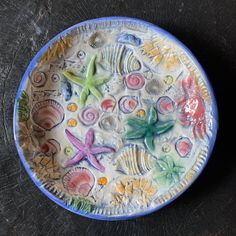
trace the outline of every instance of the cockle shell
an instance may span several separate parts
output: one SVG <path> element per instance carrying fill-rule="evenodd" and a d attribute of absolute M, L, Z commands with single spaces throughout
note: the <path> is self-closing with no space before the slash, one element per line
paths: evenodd
<path fill-rule="evenodd" d="M 134 111 L 138 104 L 138 98 L 135 96 L 123 96 L 119 101 L 119 107 L 122 112 L 126 114 L 130 113 Z"/>
<path fill-rule="evenodd" d="M 31 112 L 33 121 L 39 126 L 44 129 L 46 130 L 50 130 L 62 122 L 64 118 L 64 112 L 63 108 L 57 101 L 50 99 L 39 102 L 37 102 L 34 106 Z"/>
<path fill-rule="evenodd" d="M 40 148 L 42 153 L 46 154 L 44 155 L 50 156 L 54 155 L 60 152 L 61 149 L 60 144 L 57 140 L 53 139 L 48 139 L 47 141 L 42 144 Z"/>
<path fill-rule="evenodd" d="M 117 170 L 127 175 L 143 175 L 151 170 L 154 165 L 154 157 L 146 152 L 144 149 L 140 148 L 136 145 L 131 145 L 127 147 L 118 155 L 116 164 Z"/>
<path fill-rule="evenodd" d="M 114 97 L 110 96 L 108 97 L 103 99 L 101 103 L 101 107 L 102 111 L 107 112 L 112 112 L 114 110 L 116 103 L 116 101 Z"/>
<path fill-rule="evenodd" d="M 45 73 L 40 71 L 37 71 L 33 72 L 30 76 L 30 80 L 33 86 L 36 87 L 43 87 L 47 81 L 47 77 Z"/>
<path fill-rule="evenodd" d="M 157 101 L 157 109 L 159 113 L 164 114 L 169 114 L 173 112 L 175 108 L 174 106 L 174 102 L 170 97 L 166 96 L 164 96 L 160 97 Z"/>
<path fill-rule="evenodd" d="M 112 73 L 121 75 L 130 73 L 136 71 L 140 70 L 141 66 L 141 64 L 139 60 L 134 56 L 133 50 L 121 44 L 114 44 L 116 45 L 111 45 L 107 46 L 102 50 L 101 55 L 101 66 L 106 70 Z"/>
<path fill-rule="evenodd" d="M 191 151 L 192 147 L 192 143 L 189 138 L 185 137 L 182 137 L 176 141 L 175 147 L 178 154 L 182 157 L 186 157 Z"/>
<path fill-rule="evenodd" d="M 96 123 L 99 117 L 99 113 L 98 113 L 97 109 L 96 109 L 92 107 L 88 107 L 84 108 L 81 112 L 80 114 L 79 112 L 79 119 L 83 125 L 88 126 L 92 125 Z"/>
<path fill-rule="evenodd" d="M 67 172 L 63 178 L 63 184 L 70 194 L 75 195 L 79 195 L 84 197 L 88 195 L 94 185 L 95 180 L 93 175 L 88 169 L 84 168 L 77 167 Z"/>
<path fill-rule="evenodd" d="M 129 89 L 136 90 L 140 89 L 144 86 L 145 82 L 145 81 L 142 75 L 138 73 L 134 73 L 136 74 L 131 74 L 125 78 L 125 81 L 126 85 Z"/>

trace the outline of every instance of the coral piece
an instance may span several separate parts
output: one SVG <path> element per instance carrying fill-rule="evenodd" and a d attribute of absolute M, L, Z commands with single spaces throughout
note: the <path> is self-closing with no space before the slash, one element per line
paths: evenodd
<path fill-rule="evenodd" d="M 174 105 L 174 101 L 170 98 L 167 96 L 164 96 L 160 97 L 157 101 L 157 108 L 158 112 L 165 115 L 169 114 L 173 112 L 175 108 Z"/>
<path fill-rule="evenodd" d="M 117 39 L 117 42 L 121 43 L 128 44 L 135 46 L 139 46 L 141 43 L 141 39 L 133 34 L 125 33 L 123 33 L 119 35 Z"/>
<path fill-rule="evenodd" d="M 189 138 L 185 137 L 183 137 L 179 139 L 176 142 L 175 147 L 178 154 L 182 157 L 186 157 L 191 151 L 192 147 L 192 143 Z"/>
<path fill-rule="evenodd" d="M 157 160 L 156 169 L 157 172 L 156 177 L 156 182 L 163 181 L 170 185 L 178 182 L 185 171 L 185 168 L 179 165 L 178 165 L 174 162 L 172 157 L 168 155 L 162 157 Z"/>
<path fill-rule="evenodd" d="M 125 81 L 126 85 L 129 89 L 136 90 L 140 89 L 144 86 L 145 82 L 145 81 L 142 75 L 137 73 L 135 74 L 131 74 L 125 78 Z"/>
<path fill-rule="evenodd" d="M 82 91 L 80 93 L 80 105 L 83 106 L 85 105 L 87 98 L 90 93 L 94 95 L 99 101 L 103 96 L 99 90 L 98 91 L 97 87 L 102 85 L 108 81 L 108 78 L 104 76 L 102 76 L 94 75 L 95 68 L 95 64 L 96 56 L 93 56 L 90 61 L 88 66 L 86 75 L 85 79 L 79 77 L 73 74 L 68 71 L 64 71 L 63 74 L 67 79 L 79 86 L 82 87 Z"/>
<path fill-rule="evenodd" d="M 94 177 L 92 173 L 87 169 L 86 168 L 82 168 L 76 167 L 78 168 L 75 168 L 66 173 L 63 178 L 63 184 L 64 186 L 70 194 L 75 195 L 83 196 L 83 197 L 87 196 L 93 187 L 94 185 Z"/>
<path fill-rule="evenodd" d="M 119 101 L 119 108 L 122 112 L 126 114 L 130 113 L 134 111 L 138 104 L 138 98 L 135 96 L 123 96 Z"/>
<path fill-rule="evenodd" d="M 61 150 L 60 144 L 57 140 L 53 139 L 48 139 L 47 141 L 42 144 L 40 148 L 41 152 L 45 154 L 47 156 L 52 156 L 59 153 Z"/>
<path fill-rule="evenodd" d="M 117 44 L 113 45 L 109 45 L 104 48 L 101 53 L 101 64 L 104 69 L 112 73 L 121 75 L 130 73 L 141 69 L 141 64 L 139 60 L 134 56 L 133 50 L 129 48 L 122 44 Z"/>
<path fill-rule="evenodd" d="M 29 98 L 28 94 L 24 91 L 22 91 L 19 98 L 18 103 L 18 118 L 20 122 L 23 122 L 28 120 L 30 115 L 29 102 Z"/>
<path fill-rule="evenodd" d="M 50 130 L 62 122 L 64 118 L 64 112 L 63 107 L 56 101 L 51 99 L 47 99 L 49 100 L 42 101 L 35 104 L 32 110 L 32 118 L 34 122 L 42 128 L 46 130 Z"/>
<path fill-rule="evenodd" d="M 30 76 L 30 80 L 31 82 L 34 87 L 43 87 L 47 81 L 47 77 L 45 73 L 40 71 L 33 71 L 31 75 Z"/>
<path fill-rule="evenodd" d="M 105 170 L 104 166 L 96 159 L 95 155 L 103 153 L 110 153 L 116 151 L 112 148 L 104 146 L 100 147 L 96 146 L 93 146 L 94 138 L 94 132 L 92 128 L 90 128 L 86 134 L 85 141 L 84 145 L 79 139 L 75 138 L 66 128 L 65 132 L 69 140 L 78 151 L 74 157 L 66 162 L 65 165 L 67 167 L 72 166 L 77 164 L 84 159 L 85 159 L 90 162 L 91 165 L 103 173 Z"/>
<path fill-rule="evenodd" d="M 131 130 L 126 133 L 126 140 L 144 139 L 144 143 L 148 149 L 149 151 L 153 151 L 155 147 L 154 146 L 154 140 L 155 136 L 160 135 L 167 132 L 168 131 L 174 126 L 175 122 L 175 121 L 172 120 L 163 122 L 158 120 L 158 116 L 156 111 L 154 107 L 150 107 L 146 120 L 136 119 L 138 118 L 131 118 L 133 117 L 128 118 L 128 125 L 132 127 L 132 130 Z"/>
<path fill-rule="evenodd" d="M 80 122 L 86 126 L 90 126 L 96 123 L 99 117 L 99 115 L 98 110 L 92 107 L 87 107 L 85 108 L 80 112 L 78 117 L 79 117 Z"/>
<path fill-rule="evenodd" d="M 117 156 L 116 161 L 117 159 L 116 164 L 117 170 L 127 175 L 143 175 L 151 170 L 153 166 L 153 160 L 154 158 L 144 150 L 140 148 L 136 145 L 132 145 L 127 147 Z"/>

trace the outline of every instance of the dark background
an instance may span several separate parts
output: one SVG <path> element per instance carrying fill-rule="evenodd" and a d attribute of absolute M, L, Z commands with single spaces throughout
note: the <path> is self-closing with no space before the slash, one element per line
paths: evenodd
<path fill-rule="evenodd" d="M 77 1 L 41 0 L 0 0 L 0 7 L 0 235 L 123 235 L 127 236 L 132 235 L 213 235 L 236 235 L 236 173 L 234 144 L 235 138 L 231 139 L 229 134 L 234 128 L 235 119 L 233 113 L 235 106 L 229 106 L 231 101 L 235 101 L 233 82 L 235 78 L 236 24 L 236 0 L 201 0 L 188 1 L 172 0 L 81 0 Z M 78 216 L 67 211 L 58 206 L 41 193 L 27 175 L 21 164 L 14 144 L 12 127 L 14 98 L 22 76 L 32 58 L 36 53 L 49 39 L 70 26 L 87 19 L 115 15 L 134 17 L 148 21 L 160 26 L 172 33 L 191 49 L 205 69 L 214 88 L 219 108 L 220 128 L 216 144 L 211 158 L 203 173 L 188 191 L 171 204 L 157 212 L 147 216 L 133 220 L 116 222 L 97 221 Z"/>

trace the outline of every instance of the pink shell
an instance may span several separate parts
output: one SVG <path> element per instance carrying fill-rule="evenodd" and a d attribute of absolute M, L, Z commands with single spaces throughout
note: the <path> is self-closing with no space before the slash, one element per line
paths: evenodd
<path fill-rule="evenodd" d="M 129 89 L 136 90 L 141 89 L 144 85 L 145 81 L 143 76 L 141 74 L 135 73 L 136 74 L 132 74 L 127 77 L 126 77 L 125 81 L 126 85 Z"/>
<path fill-rule="evenodd" d="M 84 197 L 88 195 L 94 185 L 94 177 L 93 175 L 88 169 L 84 168 L 77 167 L 67 172 L 63 178 L 63 182 L 64 186 L 68 191 L 70 194 L 83 196 Z"/>
<path fill-rule="evenodd" d="M 134 111 L 138 104 L 138 98 L 135 96 L 123 96 L 119 101 L 119 107 L 122 112 L 126 114 L 130 113 Z"/>
<path fill-rule="evenodd" d="M 83 109 L 79 115 L 79 119 L 83 125 L 88 126 L 92 125 L 96 123 L 99 117 L 99 113 L 98 112 L 95 108 L 91 107 L 86 107 L 88 108 Z"/>
<path fill-rule="evenodd" d="M 42 151 L 45 155 L 50 156 L 54 155 L 60 152 L 61 148 L 59 142 L 54 139 L 49 139 L 44 143 L 42 144 L 40 148 L 41 148 L 41 153 Z"/>
<path fill-rule="evenodd" d="M 31 113 L 32 113 L 32 118 L 34 122 L 42 128 L 46 130 L 50 130 L 62 122 L 64 118 L 64 112 L 63 108 L 59 103 L 54 100 L 50 99 L 47 100 L 39 102 L 37 102 L 34 106 Z"/>
<path fill-rule="evenodd" d="M 170 97 L 166 96 L 164 96 L 160 97 L 157 101 L 157 109 L 159 113 L 164 114 L 168 114 L 173 112 L 175 108 L 174 103 L 174 102 Z"/>
<path fill-rule="evenodd" d="M 107 112 L 112 112 L 114 110 L 116 103 L 115 99 L 112 97 L 108 97 L 110 98 L 105 98 L 101 103 L 101 107 L 102 111 Z"/>
<path fill-rule="evenodd" d="M 43 87 L 45 84 L 47 80 L 46 74 L 44 72 L 36 71 L 38 72 L 33 72 L 30 77 L 30 80 L 33 86 L 36 87 Z"/>
<path fill-rule="evenodd" d="M 178 154 L 182 157 L 186 157 L 191 151 L 192 147 L 192 143 L 189 138 L 185 137 L 183 137 L 179 139 L 176 142 L 175 147 Z"/>

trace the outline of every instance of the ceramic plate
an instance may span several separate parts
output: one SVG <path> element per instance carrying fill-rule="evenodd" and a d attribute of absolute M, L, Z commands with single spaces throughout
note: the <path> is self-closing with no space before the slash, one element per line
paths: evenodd
<path fill-rule="evenodd" d="M 14 112 L 14 132 L 16 144 L 22 163 L 35 184 L 53 201 L 74 213 L 93 218 L 111 220 L 132 218 L 155 211 L 172 201 L 188 188 L 205 166 L 214 144 L 217 130 L 217 109 L 211 87 L 203 70 L 191 52 L 175 38 L 165 31 L 149 23 L 139 20 L 120 17 L 110 17 L 87 21 L 76 25 L 59 34 L 38 52 L 25 73 L 17 93 Z"/>

